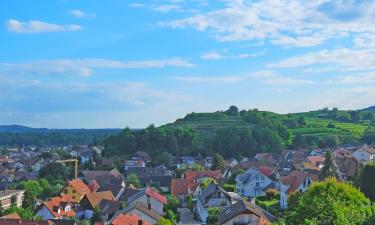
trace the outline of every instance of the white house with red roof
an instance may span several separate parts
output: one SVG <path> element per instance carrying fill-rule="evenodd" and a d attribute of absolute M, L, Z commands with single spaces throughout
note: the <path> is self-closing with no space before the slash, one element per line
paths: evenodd
<path fill-rule="evenodd" d="M 236 182 L 236 192 L 242 196 L 250 197 L 251 198 L 265 195 L 266 192 L 271 189 L 275 189 L 277 190 L 279 186 L 279 182 L 277 180 L 278 175 L 275 171 L 270 168 L 266 167 L 260 167 L 255 169 L 253 168 L 248 169 L 245 173 L 237 175 L 235 180 Z"/>
<path fill-rule="evenodd" d="M 156 191 L 149 187 L 142 189 L 137 193 L 128 199 L 128 205 L 132 204 L 134 202 L 141 202 L 145 204 L 148 208 L 157 212 L 161 214 L 163 213 L 164 206 L 167 204 L 167 198 Z"/>
<path fill-rule="evenodd" d="M 309 174 L 302 172 L 298 171 L 294 171 L 289 174 L 289 175 L 281 177 L 280 182 L 280 207 L 284 209 L 288 207 L 288 198 L 292 193 L 297 192 L 304 193 L 312 182 L 312 178 Z"/>

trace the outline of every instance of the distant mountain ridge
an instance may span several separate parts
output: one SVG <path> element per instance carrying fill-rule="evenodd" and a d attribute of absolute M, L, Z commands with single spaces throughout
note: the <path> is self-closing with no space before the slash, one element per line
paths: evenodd
<path fill-rule="evenodd" d="M 33 128 L 21 125 L 0 125 L 0 132 L 12 132 L 19 133 L 28 132 L 32 132 L 39 131 L 39 132 L 43 131 L 47 131 L 49 129 L 45 128 Z"/>
<path fill-rule="evenodd" d="M 373 106 L 369 107 L 361 110 L 364 111 L 375 111 L 375 106 Z"/>

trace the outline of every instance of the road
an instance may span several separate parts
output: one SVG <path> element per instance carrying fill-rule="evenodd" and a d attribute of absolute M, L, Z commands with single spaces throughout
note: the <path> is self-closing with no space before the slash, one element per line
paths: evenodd
<path fill-rule="evenodd" d="M 179 224 L 192 225 L 202 224 L 198 221 L 195 221 L 193 217 L 193 215 L 188 208 L 180 208 L 180 220 Z"/>

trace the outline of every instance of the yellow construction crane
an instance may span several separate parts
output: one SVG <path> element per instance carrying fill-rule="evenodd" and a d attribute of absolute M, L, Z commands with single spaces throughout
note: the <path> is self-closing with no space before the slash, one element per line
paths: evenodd
<path fill-rule="evenodd" d="M 78 159 L 69 159 L 65 160 L 57 160 L 56 162 L 64 163 L 73 162 L 74 162 L 75 169 L 74 173 L 75 177 L 76 180 L 78 177 Z"/>

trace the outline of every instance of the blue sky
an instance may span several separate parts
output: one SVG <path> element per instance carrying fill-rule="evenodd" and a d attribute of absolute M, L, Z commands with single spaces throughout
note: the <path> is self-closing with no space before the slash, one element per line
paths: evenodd
<path fill-rule="evenodd" d="M 71 128 L 144 127 L 152 123 L 158 125 L 173 121 L 190 112 L 208 112 L 224 109 L 234 104 L 243 109 L 255 108 L 283 113 L 304 111 L 334 106 L 345 109 L 356 109 L 375 105 L 375 2 L 367 0 L 318 0 L 314 1 L 292 0 L 216 0 L 149 0 L 145 1 L 111 0 L 66 0 L 44 1 L 4 0 L 0 6 L 0 64 L 0 124 L 22 124 L 36 127 Z"/>

